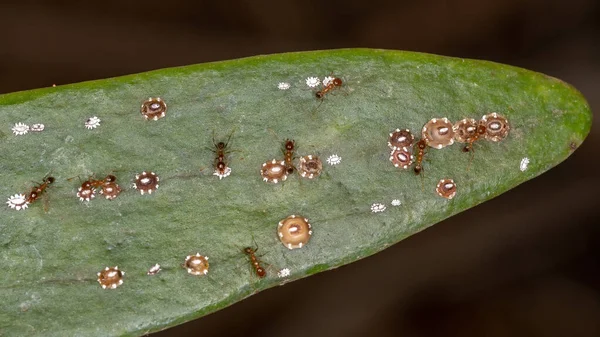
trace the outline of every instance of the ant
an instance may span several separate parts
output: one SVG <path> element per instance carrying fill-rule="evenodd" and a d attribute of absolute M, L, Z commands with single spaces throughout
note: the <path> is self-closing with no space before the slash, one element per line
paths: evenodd
<path fill-rule="evenodd" d="M 284 159 L 286 168 L 288 174 L 293 174 L 295 169 L 296 169 L 293 163 L 293 159 L 295 147 L 295 142 L 294 140 L 286 139 L 284 145 L 283 151 L 284 155 Z"/>
<path fill-rule="evenodd" d="M 476 124 L 473 120 L 470 124 L 468 120 L 464 120 L 459 123 L 458 132 L 461 132 L 461 137 L 467 144 L 463 147 L 462 151 L 466 153 L 469 152 L 471 153 L 471 157 L 469 163 L 467 167 L 467 171 L 469 171 L 471 166 L 472 161 L 474 157 L 474 143 L 478 140 L 485 137 L 487 130 L 485 123 L 480 122 Z"/>
<path fill-rule="evenodd" d="M 39 197 L 48 187 L 50 185 L 55 182 L 55 178 L 51 177 L 52 176 L 47 176 L 42 180 L 43 182 L 33 187 L 26 197 L 26 202 L 28 203 L 32 203 L 38 199 Z"/>
<path fill-rule="evenodd" d="M 230 152 L 227 149 L 230 140 L 235 130 L 235 128 L 229 135 L 226 142 L 215 142 L 215 134 L 213 129 L 213 144 L 215 148 L 213 151 L 216 155 L 215 161 L 214 159 L 215 170 L 213 174 L 217 176 L 221 179 L 230 175 L 232 169 L 228 165 L 226 159 L 226 154 Z"/>
<path fill-rule="evenodd" d="M 98 188 L 110 183 L 115 182 L 117 178 L 113 175 L 108 175 L 103 179 L 97 180 L 90 177 L 87 181 L 83 182 L 81 188 L 84 189 Z"/>
<path fill-rule="evenodd" d="M 81 186 L 78 190 L 77 195 L 81 201 L 89 201 L 95 197 L 95 193 L 97 188 L 102 188 L 100 193 L 105 195 L 105 198 L 111 200 L 117 197 L 121 191 L 121 189 L 116 183 L 116 176 L 112 175 L 108 175 L 103 179 L 96 179 L 92 177 L 88 178 L 88 180 L 84 181 Z M 69 181 L 74 178 L 68 178 Z"/>
<path fill-rule="evenodd" d="M 258 248 L 254 249 L 250 247 L 246 247 L 243 252 L 250 257 L 250 261 L 256 273 L 259 278 L 264 278 L 266 275 L 266 271 L 261 265 L 260 267 L 260 262 L 256 256 L 255 254 L 258 249 Z"/>
<path fill-rule="evenodd" d="M 319 99 L 323 99 L 328 92 L 330 92 L 335 89 L 341 87 L 343 83 L 341 79 L 336 77 L 333 78 L 333 79 L 329 81 L 327 85 L 326 85 L 320 90 L 315 93 L 316 98 Z"/>
<path fill-rule="evenodd" d="M 486 132 L 486 126 L 480 123 L 477 127 L 476 132 L 468 139 L 467 144 L 462 150 L 464 152 L 474 152 L 473 143 L 484 136 Z"/>
<path fill-rule="evenodd" d="M 424 139 L 420 139 L 417 143 L 415 148 L 417 153 L 416 154 L 415 159 L 416 157 L 415 164 L 416 162 L 414 169 L 415 174 L 418 175 L 422 172 L 423 168 L 422 163 L 425 152 L 427 145 Z"/>

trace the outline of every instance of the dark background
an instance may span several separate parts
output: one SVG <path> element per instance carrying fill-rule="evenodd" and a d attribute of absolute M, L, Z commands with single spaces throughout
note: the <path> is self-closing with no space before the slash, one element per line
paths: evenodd
<path fill-rule="evenodd" d="M 567 161 L 545 174 L 493 200 L 429 228 L 376 255 L 344 267 L 266 291 L 207 317 L 158 333 L 153 336 L 376 336 L 545 336 L 600 336 L 600 249 L 598 159 L 600 155 L 600 134 L 597 119 L 587 140 Z M 561 78 L 580 89 L 596 112 L 600 109 L 600 4 L 594 0 L 553 1 L 549 0 L 459 1 L 427 0 L 391 4 L 376 0 L 362 2 L 329 0 L 273 3 L 261 0 L 229 2 L 142 1 L 106 0 L 95 4 L 84 0 L 2 2 L 0 6 L 0 93 L 110 77 L 168 67 L 278 52 L 351 47 L 366 47 L 411 50 L 468 58 L 479 58 L 520 66 Z"/>

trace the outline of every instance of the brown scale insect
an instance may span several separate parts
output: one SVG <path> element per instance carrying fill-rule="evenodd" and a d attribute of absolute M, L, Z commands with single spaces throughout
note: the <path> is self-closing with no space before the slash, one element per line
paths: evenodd
<path fill-rule="evenodd" d="M 250 247 L 246 247 L 243 252 L 248 256 L 253 267 L 256 273 L 259 278 L 264 278 L 266 275 L 266 270 L 260 265 L 260 261 L 258 259 L 255 254 L 258 249 L 254 249 Z"/>
<path fill-rule="evenodd" d="M 32 203 L 37 200 L 48 187 L 50 185 L 55 181 L 55 178 L 51 177 L 52 176 L 48 176 L 44 178 L 42 183 L 37 185 L 32 188 L 30 192 L 26 195 L 26 202 L 28 203 Z"/>
<path fill-rule="evenodd" d="M 284 156 L 284 160 L 286 168 L 288 174 L 293 174 L 296 168 L 293 163 L 294 154 L 295 148 L 295 144 L 294 140 L 286 139 L 283 150 Z"/>
<path fill-rule="evenodd" d="M 217 176 L 221 179 L 230 175 L 232 169 L 228 165 L 226 159 L 226 155 L 229 151 L 227 150 L 229 142 L 232 136 L 234 131 L 232 131 L 229 136 L 226 142 L 218 142 L 218 144 L 215 140 L 214 133 L 213 131 L 213 143 L 215 148 L 213 151 L 216 155 L 214 162 L 215 170 L 213 174 Z"/>
<path fill-rule="evenodd" d="M 415 150 L 416 154 L 415 157 L 416 158 L 415 163 L 414 169 L 415 174 L 419 175 L 422 172 L 423 168 L 422 164 L 423 158 L 426 152 L 425 151 L 427 147 L 426 141 L 423 138 L 416 143 Z"/>
<path fill-rule="evenodd" d="M 324 98 L 326 94 L 332 91 L 337 88 L 341 87 L 343 83 L 341 79 L 336 77 L 332 80 L 325 86 L 320 90 L 315 93 L 316 98 L 320 99 Z"/>

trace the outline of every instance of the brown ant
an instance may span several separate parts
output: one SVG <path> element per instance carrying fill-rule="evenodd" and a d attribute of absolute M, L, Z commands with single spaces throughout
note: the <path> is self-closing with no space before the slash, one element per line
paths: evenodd
<path fill-rule="evenodd" d="M 40 196 L 48 187 L 50 185 L 55 182 L 55 178 L 51 177 L 52 176 L 48 176 L 44 178 L 42 183 L 37 185 L 33 187 L 26 197 L 26 202 L 28 203 L 32 203 L 37 200 Z"/>
<path fill-rule="evenodd" d="M 477 127 L 476 133 L 471 137 L 470 138 L 465 146 L 462 150 L 464 152 L 474 152 L 473 143 L 479 139 L 485 136 L 486 130 L 486 126 L 480 123 Z"/>
<path fill-rule="evenodd" d="M 215 134 L 213 130 L 213 141 L 214 149 L 212 150 L 216 155 L 214 162 L 215 170 L 213 174 L 217 176 L 221 179 L 228 176 L 231 172 L 231 168 L 228 165 L 226 159 L 226 154 L 231 152 L 227 150 L 229 142 L 235 130 L 235 128 L 229 135 L 226 142 L 221 142 L 223 141 L 217 143 L 215 140 Z"/>
<path fill-rule="evenodd" d="M 82 183 L 81 188 L 84 189 L 98 188 L 103 186 L 109 183 L 115 182 L 117 178 L 113 175 L 108 175 L 103 179 L 98 180 L 91 177 L 87 180 Z"/>
<path fill-rule="evenodd" d="M 420 139 L 416 144 L 415 148 L 416 152 L 415 159 L 416 157 L 414 171 L 416 175 L 418 175 L 422 172 L 423 168 L 422 163 L 425 152 L 427 145 L 424 139 Z"/>
<path fill-rule="evenodd" d="M 477 126 L 476 132 L 467 140 L 467 143 L 462 150 L 462 151 L 466 153 L 469 152 L 471 153 L 471 157 L 468 164 L 467 169 L 469 172 L 474 155 L 474 148 L 473 146 L 474 142 L 484 137 L 486 133 L 486 126 L 482 124 L 484 123 L 479 123 Z"/>
<path fill-rule="evenodd" d="M 104 179 L 96 179 L 92 176 L 82 183 L 81 187 L 78 189 L 77 194 L 81 201 L 89 201 L 95 197 L 95 192 L 97 188 L 102 188 L 100 193 L 105 195 L 105 198 L 111 200 L 117 197 L 120 193 L 121 189 L 116 183 L 117 177 L 109 173 Z M 68 178 L 69 181 L 75 177 L 71 178 Z"/>
<path fill-rule="evenodd" d="M 325 86 L 320 90 L 315 93 L 316 98 L 319 99 L 323 99 L 327 93 L 332 91 L 337 88 L 341 87 L 343 83 L 341 79 L 336 77 L 335 77 Z"/>
<path fill-rule="evenodd" d="M 256 273 L 259 278 L 264 278 L 266 275 L 266 270 L 260 265 L 260 261 L 258 259 L 255 254 L 258 249 L 254 249 L 250 247 L 247 247 L 244 249 L 244 253 L 249 256 L 250 261 Z"/>
<path fill-rule="evenodd" d="M 295 142 L 294 140 L 286 139 L 284 145 L 283 151 L 284 155 L 284 159 L 286 168 L 288 174 L 293 174 L 295 169 L 296 169 L 293 163 L 293 159 L 295 147 Z"/>

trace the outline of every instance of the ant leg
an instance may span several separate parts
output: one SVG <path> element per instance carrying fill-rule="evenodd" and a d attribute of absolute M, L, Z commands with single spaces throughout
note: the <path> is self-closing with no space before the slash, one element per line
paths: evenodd
<path fill-rule="evenodd" d="M 251 234 L 252 240 L 254 244 L 254 245 L 256 248 L 254 250 L 255 254 L 257 252 L 259 247 L 258 246 L 255 240 L 255 238 L 252 232 Z"/>
<path fill-rule="evenodd" d="M 212 138 L 213 144 L 215 148 L 217 148 L 217 144 L 215 140 L 215 131 L 213 128 Z"/>
<path fill-rule="evenodd" d="M 47 213 L 49 212 L 49 199 L 47 193 L 42 194 L 43 208 L 46 214 Z"/>
<path fill-rule="evenodd" d="M 320 102 L 319 103 L 312 111 L 311 113 L 313 118 L 316 117 L 316 114 L 324 100 L 324 98 L 319 99 Z"/>
<path fill-rule="evenodd" d="M 235 131 L 236 131 L 237 127 L 233 129 L 232 129 L 231 133 L 230 133 L 226 142 L 225 143 L 225 147 L 227 147 L 229 143 L 231 138 Z M 213 143 L 214 141 L 214 135 L 213 137 Z"/>
<path fill-rule="evenodd" d="M 276 132 L 276 131 L 269 127 L 267 129 L 275 138 L 279 142 L 281 139 Z"/>
<path fill-rule="evenodd" d="M 74 178 L 78 178 L 78 179 L 81 183 L 81 179 L 79 175 L 73 177 L 67 178 L 67 181 L 70 181 L 74 179 Z"/>
<path fill-rule="evenodd" d="M 470 157 L 467 167 L 466 171 L 469 172 L 470 168 L 474 158 L 474 151 L 472 146 L 469 152 L 470 152 Z"/>

